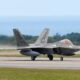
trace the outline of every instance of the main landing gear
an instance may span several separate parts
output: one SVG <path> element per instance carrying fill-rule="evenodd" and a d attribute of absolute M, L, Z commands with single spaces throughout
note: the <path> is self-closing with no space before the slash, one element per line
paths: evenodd
<path fill-rule="evenodd" d="M 31 59 L 33 61 L 35 61 L 36 57 L 37 56 L 32 56 Z"/>
<path fill-rule="evenodd" d="M 49 60 L 52 61 L 53 59 L 53 55 L 48 55 Z"/>

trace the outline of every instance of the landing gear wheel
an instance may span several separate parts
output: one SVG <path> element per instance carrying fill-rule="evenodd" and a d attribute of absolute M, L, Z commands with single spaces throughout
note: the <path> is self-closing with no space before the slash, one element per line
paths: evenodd
<path fill-rule="evenodd" d="M 53 59 L 53 55 L 48 55 L 49 60 L 52 61 Z"/>
<path fill-rule="evenodd" d="M 61 56 L 60 59 L 60 61 L 63 61 L 63 56 Z"/>
<path fill-rule="evenodd" d="M 33 61 L 35 61 L 36 57 L 37 56 L 32 56 L 31 59 Z"/>

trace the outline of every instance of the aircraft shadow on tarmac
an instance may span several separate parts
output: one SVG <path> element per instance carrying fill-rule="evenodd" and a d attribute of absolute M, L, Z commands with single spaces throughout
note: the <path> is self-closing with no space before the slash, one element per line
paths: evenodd
<path fill-rule="evenodd" d="M 78 60 L 62 60 L 64 61 L 56 60 L 51 60 L 53 61 L 45 60 L 36 60 L 34 61 L 33 62 L 40 61 L 45 62 L 43 61 L 49 62 L 47 61 L 52 62 L 52 61 L 55 62 L 62 62 L 67 61 L 65 62 L 69 61 L 72 61 L 73 62 Z M 33 60 L 29 60 L 25 59 L 26 60 L 2 60 L 5 61 L 28 61 L 32 62 L 32 61 Z"/>

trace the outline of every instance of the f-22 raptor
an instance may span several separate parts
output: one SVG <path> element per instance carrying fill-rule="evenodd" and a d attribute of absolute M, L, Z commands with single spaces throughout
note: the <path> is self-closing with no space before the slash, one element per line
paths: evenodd
<path fill-rule="evenodd" d="M 63 61 L 63 55 L 70 56 L 75 54 L 73 53 L 80 50 L 80 47 L 72 44 L 72 42 L 70 40 L 66 39 L 53 43 L 47 43 L 48 39 L 48 35 L 49 29 L 44 29 L 44 30 L 38 39 L 34 44 L 28 44 L 27 42 L 19 31 L 20 30 L 14 29 L 13 28 L 14 35 L 16 39 L 17 44 L 17 48 L 20 52 L 22 54 L 27 56 L 31 56 L 31 60 L 35 61 L 33 60 L 37 59 L 35 58 L 41 54 L 47 54 L 47 56 L 51 62 L 53 59 L 53 54 L 57 54 L 61 55 L 60 60 Z"/>

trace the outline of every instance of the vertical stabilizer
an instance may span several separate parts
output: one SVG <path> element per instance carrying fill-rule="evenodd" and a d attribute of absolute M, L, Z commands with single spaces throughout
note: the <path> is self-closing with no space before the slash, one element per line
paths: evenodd
<path fill-rule="evenodd" d="M 42 32 L 39 37 L 36 41 L 35 44 L 43 44 L 47 43 L 48 39 L 48 37 L 49 29 L 47 28 L 45 28 Z"/>
<path fill-rule="evenodd" d="M 28 46 L 28 44 L 22 35 L 19 31 L 18 29 L 13 29 L 13 32 L 16 39 L 17 46 L 19 47 L 23 47 Z"/>

